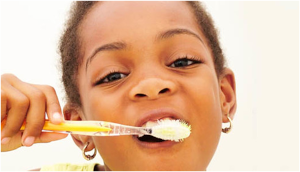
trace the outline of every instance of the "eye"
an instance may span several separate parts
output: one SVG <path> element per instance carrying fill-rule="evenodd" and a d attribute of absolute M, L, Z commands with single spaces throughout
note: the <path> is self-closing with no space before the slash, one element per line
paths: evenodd
<path fill-rule="evenodd" d="M 127 76 L 128 75 L 118 72 L 111 72 L 111 73 L 102 78 L 93 85 L 98 85 L 100 84 L 113 82 L 121 79 Z"/>
<path fill-rule="evenodd" d="M 184 67 L 199 63 L 201 63 L 201 61 L 195 58 L 182 57 L 184 58 L 180 58 L 176 60 L 170 65 L 168 66 L 175 68 L 184 68 Z"/>

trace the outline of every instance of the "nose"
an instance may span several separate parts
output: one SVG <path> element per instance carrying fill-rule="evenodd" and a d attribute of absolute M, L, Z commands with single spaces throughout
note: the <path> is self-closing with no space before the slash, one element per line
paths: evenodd
<path fill-rule="evenodd" d="M 159 78 L 148 78 L 141 81 L 135 86 L 130 90 L 129 95 L 130 99 L 133 100 L 138 100 L 144 98 L 149 99 L 151 100 L 156 99 L 164 95 L 168 95 L 172 94 L 177 90 L 174 82 L 168 80 L 164 80 Z"/>

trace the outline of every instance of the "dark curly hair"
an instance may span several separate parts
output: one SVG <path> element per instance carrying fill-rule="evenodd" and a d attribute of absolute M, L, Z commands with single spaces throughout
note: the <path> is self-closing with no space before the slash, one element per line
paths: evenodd
<path fill-rule="evenodd" d="M 80 57 L 80 41 L 78 31 L 80 24 L 88 12 L 92 8 L 94 4 L 100 2 L 94 1 L 77 1 L 72 4 L 70 11 L 70 15 L 69 19 L 66 24 L 65 29 L 62 35 L 60 40 L 59 49 L 61 57 L 62 80 L 65 89 L 67 101 L 77 106 L 81 107 L 80 95 L 79 93 L 77 80 L 78 70 L 84 59 Z M 219 77 L 225 67 L 225 60 L 219 41 L 217 29 L 215 28 L 214 23 L 209 13 L 205 9 L 202 3 L 197 1 L 187 1 L 186 3 L 188 4 L 192 11 L 198 24 L 199 28 L 204 34 L 207 40 L 209 46 L 213 55 L 215 70 L 218 77 Z"/>

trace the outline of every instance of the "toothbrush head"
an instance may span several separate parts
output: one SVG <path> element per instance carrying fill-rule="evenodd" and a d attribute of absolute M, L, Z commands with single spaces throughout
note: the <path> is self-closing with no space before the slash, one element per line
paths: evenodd
<path fill-rule="evenodd" d="M 191 126 L 185 122 L 181 120 L 158 120 L 158 124 L 152 127 L 152 136 L 159 138 L 163 140 L 169 140 L 177 142 L 182 141 L 190 135 L 191 131 Z"/>

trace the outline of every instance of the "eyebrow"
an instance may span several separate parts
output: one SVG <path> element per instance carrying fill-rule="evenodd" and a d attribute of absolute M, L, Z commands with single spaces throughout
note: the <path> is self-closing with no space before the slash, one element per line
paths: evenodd
<path fill-rule="evenodd" d="M 86 71 L 88 66 L 89 65 L 97 53 L 101 52 L 102 51 L 109 51 L 122 50 L 127 48 L 127 44 L 123 42 L 115 42 L 111 43 L 103 45 L 95 50 L 94 51 L 90 57 L 88 57 L 86 64 Z"/>
<path fill-rule="evenodd" d="M 204 43 L 200 36 L 192 31 L 191 31 L 187 29 L 175 28 L 177 29 L 171 29 L 161 33 L 156 37 L 156 41 L 158 41 L 164 39 L 170 38 L 176 35 L 183 34 L 185 34 L 193 36 L 199 40 L 203 43 Z"/>
<path fill-rule="evenodd" d="M 94 51 L 90 57 L 88 57 L 86 64 L 86 72 L 88 66 L 94 58 L 96 54 L 102 51 L 110 51 L 123 50 L 127 48 L 128 46 L 125 42 L 121 41 L 119 42 L 114 42 L 103 45 L 95 50 Z M 176 35 L 185 34 L 190 35 L 196 38 L 202 42 L 203 43 L 204 43 L 200 36 L 197 34 L 187 29 L 177 28 L 175 29 L 171 29 L 163 32 L 157 35 L 155 41 L 159 41 L 161 40 L 170 38 Z"/>

